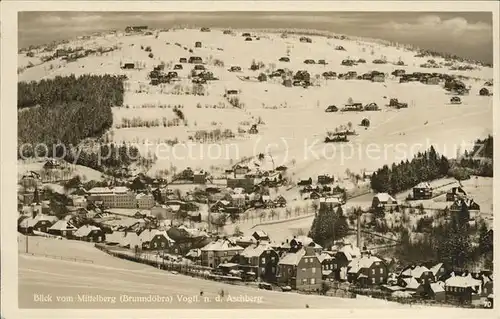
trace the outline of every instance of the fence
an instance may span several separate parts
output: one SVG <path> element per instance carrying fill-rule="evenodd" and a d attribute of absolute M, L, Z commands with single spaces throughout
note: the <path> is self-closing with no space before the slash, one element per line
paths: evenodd
<path fill-rule="evenodd" d="M 92 260 L 84 259 L 73 257 L 68 257 L 53 255 L 44 254 L 28 253 L 24 253 L 22 254 L 28 255 L 32 255 L 32 256 L 49 258 L 67 261 L 80 262 L 84 263 L 88 263 L 92 264 L 95 262 Z"/>

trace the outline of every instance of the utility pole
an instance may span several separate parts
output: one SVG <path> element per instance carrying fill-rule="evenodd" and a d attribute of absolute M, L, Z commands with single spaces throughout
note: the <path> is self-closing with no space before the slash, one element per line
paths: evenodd
<path fill-rule="evenodd" d="M 359 210 L 357 213 L 357 246 L 359 249 L 361 242 L 361 224 L 360 219 L 361 213 Z"/>
<path fill-rule="evenodd" d="M 209 201 L 208 197 L 207 198 L 208 215 L 208 231 L 210 235 L 211 233 L 211 213 Z"/>
<path fill-rule="evenodd" d="M 28 235 L 24 236 L 26 237 L 26 242 L 25 253 L 28 254 L 28 240 L 29 236 Z"/>

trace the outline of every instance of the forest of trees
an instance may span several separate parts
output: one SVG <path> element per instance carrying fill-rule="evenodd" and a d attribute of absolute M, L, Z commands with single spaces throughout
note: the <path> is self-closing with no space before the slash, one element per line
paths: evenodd
<path fill-rule="evenodd" d="M 111 127 L 113 119 L 111 110 L 111 106 L 119 106 L 123 104 L 123 95 L 124 91 L 123 84 L 124 77 L 107 75 L 100 76 L 94 75 L 84 75 L 77 78 L 72 75 L 67 77 L 57 77 L 53 79 L 27 83 L 23 82 L 18 83 L 18 109 L 22 109 L 18 115 L 18 138 L 19 156 L 25 158 L 36 156 L 54 156 L 55 147 L 60 149 L 55 153 L 60 152 L 62 147 L 68 149 L 68 145 L 77 145 L 82 140 L 89 137 L 100 137 L 103 132 Z M 35 147 L 41 143 L 46 147 Z"/>
<path fill-rule="evenodd" d="M 452 267 L 459 269 L 469 267 L 476 263 L 482 263 L 486 269 L 492 269 L 493 261 L 493 230 L 488 228 L 484 221 L 480 221 L 476 226 L 469 226 L 469 212 L 465 203 L 459 212 L 455 213 L 449 221 L 438 226 L 426 228 L 425 236 L 420 240 L 411 241 L 410 230 L 403 228 L 400 233 L 400 244 L 396 250 L 396 255 L 404 264 L 434 262 L 443 262 Z"/>
<path fill-rule="evenodd" d="M 18 82 L 18 149 L 18 158 L 28 158 L 38 156 L 58 157 L 74 164 L 83 165 L 101 171 L 120 168 L 140 159 L 137 148 L 124 145 L 107 144 L 100 146 L 98 151 L 78 146 L 86 138 L 99 137 L 112 126 L 113 119 L 111 107 L 123 105 L 124 84 L 125 76 L 99 75 L 83 75 L 78 78 L 72 75 L 36 82 Z"/>
<path fill-rule="evenodd" d="M 326 248 L 332 246 L 336 240 L 339 240 L 347 236 L 349 230 L 348 221 L 344 215 L 341 207 L 340 206 L 336 209 L 329 209 L 325 207 L 320 207 L 320 208 L 314 219 L 308 236 L 314 240 L 318 244 Z"/>
<path fill-rule="evenodd" d="M 464 155 L 457 164 L 459 167 L 464 168 L 469 170 L 471 174 L 479 176 L 489 177 L 493 177 L 493 136 L 489 135 L 488 137 L 482 140 L 478 139 L 474 148 L 468 152 L 466 151 Z"/>
<path fill-rule="evenodd" d="M 386 165 L 374 173 L 371 178 L 371 188 L 377 192 L 385 192 L 391 194 L 397 193 L 413 187 L 419 183 L 424 181 L 428 181 L 446 176 L 448 173 L 450 166 L 448 159 L 443 156 L 439 156 L 432 146 L 429 150 L 423 153 L 419 152 L 411 161 L 402 161 L 398 164 L 393 164 L 390 168 Z"/>

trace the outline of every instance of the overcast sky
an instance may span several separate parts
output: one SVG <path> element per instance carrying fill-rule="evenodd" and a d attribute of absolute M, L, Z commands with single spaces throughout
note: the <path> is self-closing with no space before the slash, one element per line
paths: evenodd
<path fill-rule="evenodd" d="M 415 45 L 423 48 L 450 53 L 492 63 L 493 59 L 492 14 L 487 12 L 315 12 L 167 12 L 20 12 L 19 17 L 18 34 L 20 47 L 36 44 L 48 43 L 53 40 L 60 40 L 99 31 L 114 29 L 123 29 L 129 25 L 147 25 L 153 28 L 163 27 L 167 28 L 175 25 L 186 24 L 197 27 L 201 26 L 231 28 L 306 28 L 331 31 L 342 34 L 382 39 Z"/>

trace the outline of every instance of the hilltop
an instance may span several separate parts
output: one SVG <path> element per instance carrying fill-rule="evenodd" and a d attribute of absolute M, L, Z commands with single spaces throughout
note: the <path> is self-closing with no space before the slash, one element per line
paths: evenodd
<path fill-rule="evenodd" d="M 493 68 L 447 58 L 431 57 L 408 48 L 338 36 L 308 35 L 306 40 L 299 34 L 257 31 L 238 31 L 180 29 L 134 33 L 117 32 L 76 39 L 60 44 L 19 52 L 19 81 L 37 81 L 62 76 L 90 74 L 99 75 L 125 75 L 123 105 L 112 107 L 113 124 L 104 136 L 105 140 L 136 145 L 147 156 L 143 143 L 166 143 L 170 145 L 149 169 L 150 176 L 165 170 L 180 170 L 188 167 L 212 170 L 219 166 L 227 166 L 260 153 L 270 153 L 273 166 L 287 165 L 298 179 L 325 173 L 342 174 L 347 168 L 355 172 L 378 169 L 381 165 L 408 158 L 436 143 L 438 152 L 453 156 L 457 154 L 454 147 L 492 132 L 492 97 L 479 95 L 480 90 L 493 78 Z M 357 131 L 347 144 L 323 144 L 326 133 L 347 128 Z M 376 102 L 380 112 L 324 112 L 331 104 L 340 109 L 356 102 L 365 105 Z M 462 104 L 451 104 L 452 93 L 443 87 L 452 79 L 460 80 L 470 93 L 459 96 Z M 177 72 L 178 77 L 166 83 L 156 83 L 151 73 L 156 66 L 159 72 Z M 368 158 L 364 150 L 371 144 L 381 147 L 382 152 L 375 158 Z M 205 81 L 192 82 L 202 70 L 192 71 L 196 64 L 202 64 L 207 71 Z M 293 84 L 298 71 L 308 71 L 308 80 Z M 409 106 L 401 109 L 387 106 L 393 97 Z M 221 154 L 210 154 L 209 142 L 223 145 Z M 384 82 L 366 80 L 373 70 L 384 76 Z M 201 63 L 181 63 L 180 58 L 201 57 Z M 414 76 L 401 83 L 402 73 L 394 73 L 397 69 Z M 369 120 L 369 127 L 359 127 L 363 119 Z M 426 73 L 435 80 L 423 84 Z M 400 143 L 403 149 L 396 151 L 394 147 Z M 280 68 L 283 74 L 273 77 Z M 181 143 L 196 142 L 188 147 Z"/>

